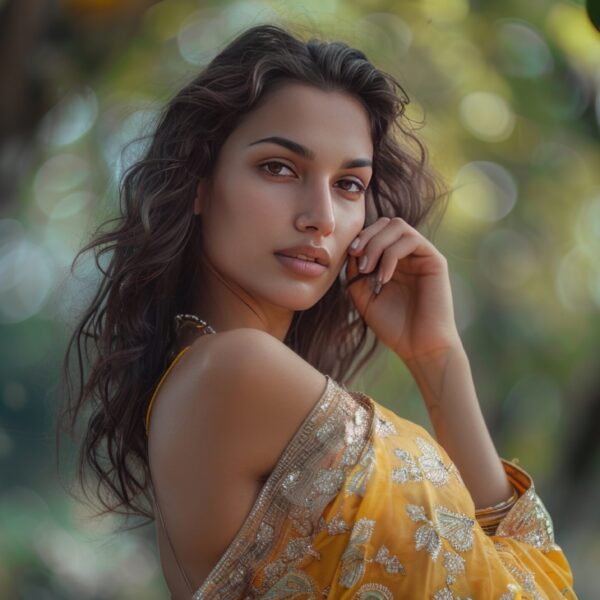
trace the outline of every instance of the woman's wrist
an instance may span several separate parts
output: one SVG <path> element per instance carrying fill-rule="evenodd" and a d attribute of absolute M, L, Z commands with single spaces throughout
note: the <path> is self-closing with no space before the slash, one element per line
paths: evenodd
<path fill-rule="evenodd" d="M 437 439 L 459 470 L 464 481 L 472 496 L 476 507 L 486 507 L 493 506 L 509 498 L 513 492 L 482 415 L 475 389 L 468 358 L 462 344 L 456 344 L 435 353 L 431 353 L 426 357 L 406 362 L 407 366 L 414 377 L 423 397 Z"/>

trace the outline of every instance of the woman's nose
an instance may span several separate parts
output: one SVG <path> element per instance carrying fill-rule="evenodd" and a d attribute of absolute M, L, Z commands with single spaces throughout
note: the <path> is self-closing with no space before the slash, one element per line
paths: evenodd
<path fill-rule="evenodd" d="M 334 231 L 335 225 L 335 219 L 332 194 L 328 183 L 317 183 L 304 193 L 307 195 L 302 200 L 300 213 L 298 216 L 297 221 L 299 228 L 313 227 L 317 229 L 325 236 L 330 234 Z"/>

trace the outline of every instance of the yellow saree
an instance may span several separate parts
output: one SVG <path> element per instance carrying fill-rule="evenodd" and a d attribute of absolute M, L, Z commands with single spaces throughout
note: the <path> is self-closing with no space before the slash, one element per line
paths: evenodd
<path fill-rule="evenodd" d="M 401 418 L 366 395 L 348 390 L 328 376 L 326 389 L 286 447 L 236 536 L 192 599 L 378 600 L 402 599 L 421 600 L 541 599 L 574 598 L 571 569 L 562 551 L 554 542 L 552 523 L 527 473 L 504 461 L 507 474 L 521 495 L 493 536 L 486 535 L 475 519 L 474 503 L 457 470 L 441 446 L 422 427 Z"/>

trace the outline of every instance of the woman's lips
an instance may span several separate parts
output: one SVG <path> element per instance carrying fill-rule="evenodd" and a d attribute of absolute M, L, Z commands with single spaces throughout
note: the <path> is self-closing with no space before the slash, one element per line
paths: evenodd
<path fill-rule="evenodd" d="M 309 276 L 316 276 L 320 275 L 326 271 L 327 267 L 316 262 L 292 257 L 275 253 L 275 255 L 283 265 L 298 274 Z"/>

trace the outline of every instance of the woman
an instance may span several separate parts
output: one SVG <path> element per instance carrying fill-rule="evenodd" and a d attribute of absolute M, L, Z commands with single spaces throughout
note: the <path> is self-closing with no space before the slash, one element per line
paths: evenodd
<path fill-rule="evenodd" d="M 573 598 L 571 569 L 553 537 L 551 521 L 526 472 L 498 457 L 479 408 L 467 358 L 455 324 L 446 258 L 415 228 L 440 205 L 441 188 L 427 165 L 425 149 L 405 122 L 406 95 L 395 79 L 373 67 L 362 53 L 341 43 L 302 42 L 277 26 L 253 26 L 235 39 L 167 105 L 144 158 L 127 171 L 122 187 L 123 215 L 111 232 L 100 234 L 86 248 L 112 254 L 97 294 L 72 337 L 66 356 L 76 342 L 82 371 L 81 342 L 91 342 L 96 353 L 86 384 L 70 398 L 67 417 L 74 426 L 84 407 L 91 410 L 80 467 L 91 466 L 99 482 L 98 493 L 105 510 L 156 517 L 162 569 L 173 598 L 414 598 Z M 405 362 L 422 392 L 437 438 L 346 385 L 381 342 Z M 360 356 L 370 332 L 375 343 Z"/>

